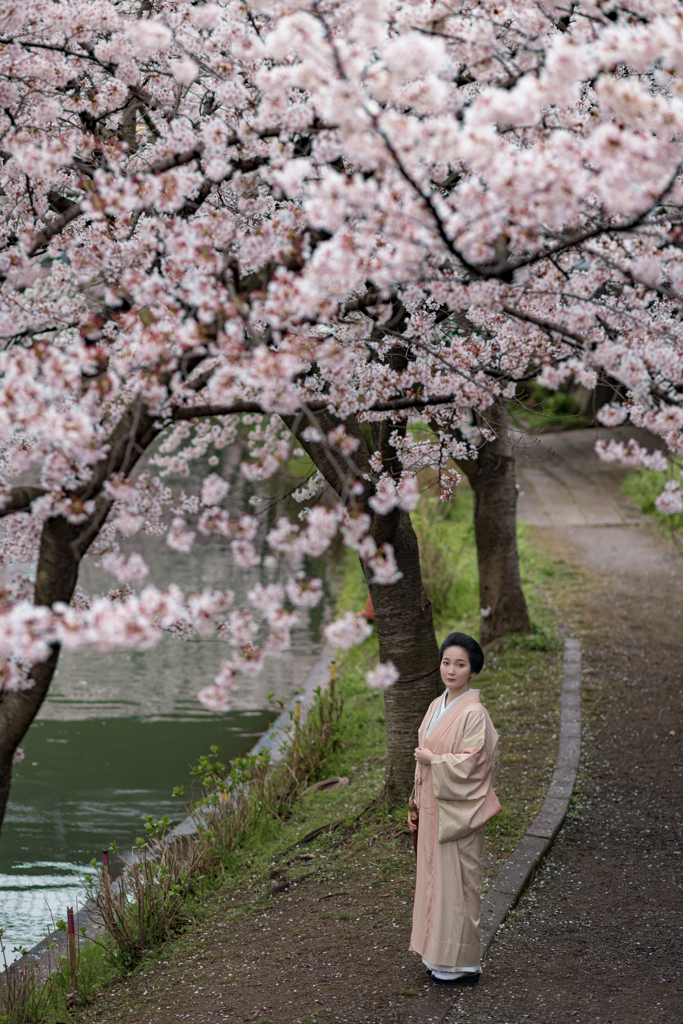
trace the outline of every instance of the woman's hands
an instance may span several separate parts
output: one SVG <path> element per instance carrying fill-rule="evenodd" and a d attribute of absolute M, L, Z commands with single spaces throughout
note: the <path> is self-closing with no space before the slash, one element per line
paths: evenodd
<path fill-rule="evenodd" d="M 410 831 L 414 833 L 418 830 L 418 825 L 417 821 L 413 820 L 411 813 L 409 811 L 408 818 L 408 824 Z"/>
<path fill-rule="evenodd" d="M 417 762 L 421 764 L 430 764 L 432 760 L 433 754 L 429 748 L 424 748 L 419 746 L 415 748 L 414 755 Z"/>

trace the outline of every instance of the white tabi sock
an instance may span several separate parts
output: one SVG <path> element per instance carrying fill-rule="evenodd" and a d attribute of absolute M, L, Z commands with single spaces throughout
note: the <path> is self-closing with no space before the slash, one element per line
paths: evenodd
<path fill-rule="evenodd" d="M 480 973 L 480 966 L 473 967 L 451 968 L 439 965 L 432 964 L 422 957 L 422 962 L 438 980 L 446 981 L 457 980 L 457 979 Z"/>

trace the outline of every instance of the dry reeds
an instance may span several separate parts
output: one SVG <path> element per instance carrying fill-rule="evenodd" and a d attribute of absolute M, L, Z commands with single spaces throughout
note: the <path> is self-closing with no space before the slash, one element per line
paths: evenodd
<path fill-rule="evenodd" d="M 49 977 L 41 977 L 35 961 L 25 961 L 8 965 L 2 940 L 2 930 L 0 930 L 0 943 L 5 971 L 0 977 L 0 1020 L 5 1024 L 39 1024 L 44 1020 L 52 998 L 53 980 Z"/>
<path fill-rule="evenodd" d="M 145 953 L 172 934 L 180 919 L 195 873 L 203 858 L 205 848 L 198 842 L 169 842 L 166 827 L 156 832 L 148 828 L 152 833 L 147 841 L 138 838 L 131 861 L 124 861 L 124 871 L 115 884 L 111 882 L 108 870 L 97 871 L 96 876 L 88 876 L 89 917 L 103 927 L 113 944 L 118 967 L 130 968 Z"/>

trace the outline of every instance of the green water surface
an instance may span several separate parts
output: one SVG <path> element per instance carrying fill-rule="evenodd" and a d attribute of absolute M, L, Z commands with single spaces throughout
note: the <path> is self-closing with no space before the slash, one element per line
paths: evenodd
<path fill-rule="evenodd" d="M 85 719 L 78 721 L 36 721 L 24 741 L 25 760 L 15 769 L 10 806 L 3 827 L 0 848 L 0 927 L 4 928 L 8 958 L 14 945 L 31 946 L 42 938 L 52 919 L 66 917 L 66 909 L 82 899 L 81 881 L 93 856 L 100 860 L 102 851 L 114 839 L 121 849 L 129 849 L 136 836 L 144 835 L 142 816 L 150 813 L 157 819 L 166 813 L 176 822 L 186 816 L 185 804 L 172 796 L 173 785 L 185 785 L 188 798 L 193 784 L 188 768 L 215 743 L 223 760 L 247 753 L 275 717 L 269 711 L 236 711 L 204 719 L 148 721 L 138 718 Z"/>

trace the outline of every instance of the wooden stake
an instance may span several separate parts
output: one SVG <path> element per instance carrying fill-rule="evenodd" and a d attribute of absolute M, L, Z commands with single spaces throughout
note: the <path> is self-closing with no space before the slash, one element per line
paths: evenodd
<path fill-rule="evenodd" d="M 70 967 L 71 993 L 77 993 L 77 955 L 76 946 L 75 923 L 73 908 L 68 906 L 67 911 L 67 927 Z"/>
<path fill-rule="evenodd" d="M 103 855 L 103 863 L 102 876 L 103 888 L 107 899 L 109 897 L 110 885 L 109 851 L 103 849 L 102 853 Z"/>
<path fill-rule="evenodd" d="M 301 702 L 298 698 L 295 702 L 294 717 L 295 733 L 294 756 L 294 762 L 296 767 L 298 759 L 299 735 L 301 703 Z"/>

